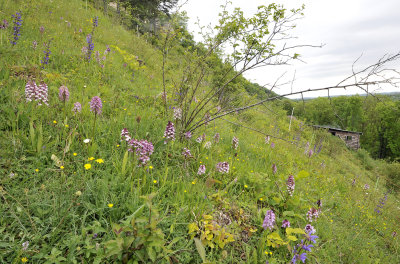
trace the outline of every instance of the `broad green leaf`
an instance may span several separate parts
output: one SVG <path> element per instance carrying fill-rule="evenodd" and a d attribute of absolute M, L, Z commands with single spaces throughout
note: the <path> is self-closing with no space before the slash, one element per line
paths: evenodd
<path fill-rule="evenodd" d="M 122 163 L 122 175 L 125 175 L 125 171 L 127 162 L 128 160 L 128 156 L 129 152 L 127 150 L 124 155 L 124 157 Z"/>
<path fill-rule="evenodd" d="M 300 171 L 295 179 L 297 180 L 308 177 L 310 175 L 309 172 L 303 170 L 301 171 Z"/>
<path fill-rule="evenodd" d="M 202 243 L 199 239 L 195 238 L 194 239 L 196 247 L 197 250 L 204 264 L 205 261 L 206 263 L 206 256 L 205 249 Z"/>
<path fill-rule="evenodd" d="M 283 216 L 294 216 L 294 212 L 292 211 L 284 211 L 283 214 Z"/>

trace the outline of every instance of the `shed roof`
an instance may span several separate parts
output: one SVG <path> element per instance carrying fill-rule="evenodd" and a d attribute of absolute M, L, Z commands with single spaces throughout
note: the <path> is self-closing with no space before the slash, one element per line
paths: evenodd
<path fill-rule="evenodd" d="M 318 128 L 329 129 L 327 130 L 332 131 L 344 132 L 349 133 L 358 134 L 362 135 L 363 133 L 361 132 L 351 131 L 338 128 L 336 128 L 328 126 L 316 125 L 312 125 L 313 127 Z"/>

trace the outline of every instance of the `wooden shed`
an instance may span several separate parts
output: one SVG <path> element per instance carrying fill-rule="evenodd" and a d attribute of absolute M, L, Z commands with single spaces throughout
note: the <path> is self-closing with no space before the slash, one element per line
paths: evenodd
<path fill-rule="evenodd" d="M 313 125 L 313 127 L 328 130 L 332 135 L 337 136 L 342 139 L 349 148 L 354 150 L 358 150 L 360 147 L 360 136 L 363 134 L 360 132 L 350 131 L 332 127 L 326 126 Z"/>

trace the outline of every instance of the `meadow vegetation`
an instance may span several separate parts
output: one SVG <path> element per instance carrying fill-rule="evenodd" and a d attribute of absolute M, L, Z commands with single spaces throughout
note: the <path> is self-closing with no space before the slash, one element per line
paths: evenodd
<path fill-rule="evenodd" d="M 81 0 L 55 1 L 44 0 L 20 1 L 5 0 L 0 2 L 1 41 L 0 46 L 0 263 L 291 263 L 398 263 L 400 259 L 399 229 L 400 217 L 398 183 L 387 175 L 398 175 L 398 165 L 371 159 L 368 153 L 350 151 L 340 139 L 308 127 L 299 118 L 290 121 L 281 103 L 270 102 L 207 122 L 203 117 L 207 112 L 200 112 L 198 121 L 206 121 L 204 125 L 190 131 L 185 131 L 185 108 L 194 109 L 214 87 L 225 65 L 216 53 L 204 66 L 216 71 L 205 75 L 193 100 L 182 103 L 175 81 L 181 79 L 191 60 L 204 51 L 201 46 L 189 46 L 183 31 L 168 47 L 163 44 L 167 31 L 159 39 L 128 30 L 93 6 Z M 231 105 L 249 104 L 269 95 L 240 76 L 229 88 L 229 92 L 215 99 L 210 113 L 215 114 Z"/>

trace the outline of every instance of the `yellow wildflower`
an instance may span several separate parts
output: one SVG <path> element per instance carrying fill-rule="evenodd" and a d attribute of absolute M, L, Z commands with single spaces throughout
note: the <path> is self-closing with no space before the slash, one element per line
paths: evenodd
<path fill-rule="evenodd" d="M 39 169 L 35 169 L 35 172 L 39 172 Z"/>
<path fill-rule="evenodd" d="M 95 159 L 94 157 L 89 157 L 88 160 L 91 161 Z"/>
<path fill-rule="evenodd" d="M 248 185 L 244 185 L 244 188 L 248 188 Z"/>
<path fill-rule="evenodd" d="M 91 168 L 91 164 L 85 164 L 84 166 L 86 170 L 89 170 Z"/>
<path fill-rule="evenodd" d="M 110 203 L 108 205 L 109 208 L 112 208 L 114 204 Z"/>
<path fill-rule="evenodd" d="M 57 121 L 55 120 L 52 122 L 55 124 L 57 124 Z"/>
<path fill-rule="evenodd" d="M 77 153 L 73 153 L 73 156 L 77 156 Z"/>
<path fill-rule="evenodd" d="M 104 160 L 102 159 L 96 159 L 96 162 L 102 164 L 100 163 L 104 163 Z"/>
<path fill-rule="evenodd" d="M 24 263 L 25 263 L 29 260 L 25 257 L 23 257 L 22 259 L 21 257 L 21 262 Z"/>
<path fill-rule="evenodd" d="M 153 183 L 156 184 L 157 182 L 157 180 L 153 180 Z"/>
<path fill-rule="evenodd" d="M 149 166 L 149 169 L 153 169 L 153 166 Z"/>
<path fill-rule="evenodd" d="M 60 166 L 60 169 L 64 169 L 64 166 Z"/>

